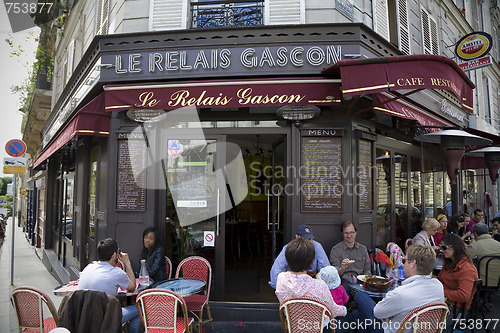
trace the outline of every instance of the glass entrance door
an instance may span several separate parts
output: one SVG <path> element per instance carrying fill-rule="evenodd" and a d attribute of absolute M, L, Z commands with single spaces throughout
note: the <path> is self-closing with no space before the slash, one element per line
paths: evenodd
<path fill-rule="evenodd" d="M 212 136 L 204 138 L 194 139 L 186 135 L 174 136 L 170 135 L 163 141 L 168 149 L 168 153 L 164 167 L 167 181 L 167 239 L 171 239 L 171 244 L 167 244 L 167 254 L 175 265 L 188 256 L 197 255 L 206 258 L 212 266 L 212 293 L 214 300 L 222 297 L 224 282 L 224 230 L 225 212 L 231 205 L 232 198 L 230 188 L 227 184 L 226 151 L 224 143 L 224 136 Z"/>

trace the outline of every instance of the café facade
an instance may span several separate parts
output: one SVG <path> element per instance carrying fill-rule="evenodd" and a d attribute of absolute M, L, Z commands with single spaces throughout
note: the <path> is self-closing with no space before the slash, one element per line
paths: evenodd
<path fill-rule="evenodd" d="M 45 246 L 49 265 L 61 267 L 72 280 L 87 263 L 96 259 L 95 248 L 98 240 L 108 237 L 117 239 L 122 249 L 130 254 L 134 268 L 138 270 L 143 230 L 151 225 L 160 229 L 166 253 L 175 264 L 188 255 L 201 255 L 211 261 L 213 272 L 212 299 L 228 301 L 276 302 L 273 289 L 267 285 L 272 261 L 300 224 L 309 224 L 328 255 L 332 246 L 343 239 L 339 227 L 344 219 L 358 222 L 357 240 L 371 248 L 395 241 L 401 244 L 419 231 L 423 218 L 434 215 L 450 199 L 451 189 L 439 145 L 423 145 L 414 137 L 447 127 L 467 128 L 474 85 L 450 58 L 431 55 L 403 56 L 395 47 L 362 24 L 319 24 L 313 25 L 192 30 L 96 36 L 58 100 L 43 132 L 43 150 L 34 163 L 34 170 L 45 170 L 47 192 Z M 460 175 L 457 183 L 460 190 L 465 182 Z"/>

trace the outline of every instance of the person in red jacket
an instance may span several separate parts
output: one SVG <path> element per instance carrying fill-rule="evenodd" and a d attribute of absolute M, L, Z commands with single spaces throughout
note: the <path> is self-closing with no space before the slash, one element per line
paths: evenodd
<path fill-rule="evenodd" d="M 474 266 L 468 253 L 465 244 L 461 238 L 454 234 L 445 234 L 441 240 L 441 247 L 444 259 L 443 267 L 437 278 L 440 280 L 444 287 L 444 294 L 450 303 L 457 308 L 461 308 L 465 303 L 465 310 L 469 309 L 475 292 L 473 284 L 478 278 L 477 268 Z"/>

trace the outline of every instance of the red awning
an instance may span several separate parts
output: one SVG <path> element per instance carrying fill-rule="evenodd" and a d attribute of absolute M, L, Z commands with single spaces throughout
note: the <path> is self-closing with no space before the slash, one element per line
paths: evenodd
<path fill-rule="evenodd" d="M 475 86 L 455 62 L 449 58 L 435 55 L 409 55 L 405 56 L 395 56 L 380 58 L 358 59 L 342 60 L 323 70 L 322 73 L 340 73 L 342 81 L 342 91 L 345 96 L 369 94 L 392 91 L 405 90 L 438 89 L 447 90 L 453 92 L 459 100 L 463 109 L 469 112 L 473 111 L 473 90 Z"/>
<path fill-rule="evenodd" d="M 341 102 L 340 81 L 329 78 L 271 78 L 266 79 L 226 81 L 221 80 L 198 82 L 188 82 L 172 84 L 140 85 L 108 85 L 104 87 L 106 96 L 105 101 L 107 111 L 123 110 L 132 108 L 153 109 L 163 109 L 170 110 L 188 106 L 192 106 L 204 108 L 216 108 L 276 106 L 289 105 L 329 105 Z"/>
<path fill-rule="evenodd" d="M 429 126 L 452 126 L 454 125 L 412 104 L 405 100 L 399 99 L 393 99 L 397 97 L 389 93 L 377 93 L 372 95 L 373 103 L 373 110 L 394 116 L 407 119 L 416 120 L 420 125 Z"/>
<path fill-rule="evenodd" d="M 109 121 L 110 115 L 104 111 L 104 94 L 102 93 L 80 109 L 71 119 L 59 132 L 44 149 L 42 153 L 37 159 L 33 165 L 33 168 L 35 168 L 68 142 L 76 135 L 109 136 Z"/>

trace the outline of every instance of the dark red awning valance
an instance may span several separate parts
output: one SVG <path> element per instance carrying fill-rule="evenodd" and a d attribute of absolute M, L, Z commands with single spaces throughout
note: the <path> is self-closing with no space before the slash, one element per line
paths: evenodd
<path fill-rule="evenodd" d="M 189 106 L 209 108 L 255 107 L 291 105 L 329 105 L 341 102 L 340 85 L 338 80 L 327 78 L 306 78 L 302 79 L 296 78 L 265 78 L 267 79 L 252 80 L 224 81 L 220 80 L 199 82 L 187 82 L 171 84 L 141 85 L 109 85 L 104 87 L 106 96 L 105 101 L 107 111 L 125 110 L 130 108 L 171 110 Z"/>
<path fill-rule="evenodd" d="M 67 123 L 54 137 L 39 156 L 33 164 L 33 168 L 35 168 L 48 158 L 55 152 L 62 147 L 76 135 L 109 136 L 109 121 L 110 115 L 104 111 L 104 94 L 102 93 L 80 109 Z"/>
<path fill-rule="evenodd" d="M 373 105 L 373 110 L 394 116 L 407 119 L 416 120 L 420 125 L 427 126 L 454 126 L 449 122 L 444 120 L 412 104 L 405 100 L 394 98 L 397 97 L 389 93 L 378 93 L 372 95 Z"/>
<path fill-rule="evenodd" d="M 349 96 L 401 90 L 438 89 L 451 91 L 459 100 L 463 109 L 469 112 L 473 111 L 473 90 L 475 86 L 455 62 L 449 58 L 435 55 L 409 55 L 407 56 L 395 56 L 380 58 L 342 60 L 323 70 L 322 73 L 340 73 L 342 81 L 342 91 L 345 96 Z"/>

